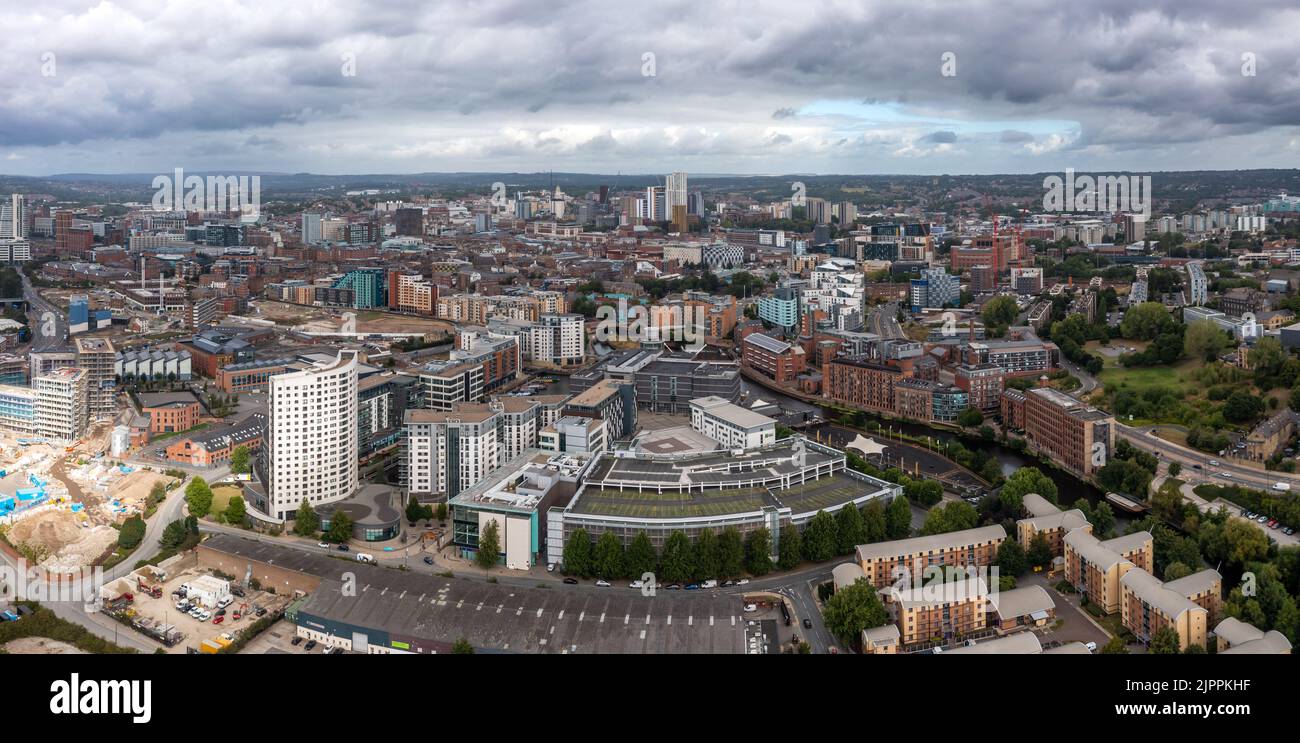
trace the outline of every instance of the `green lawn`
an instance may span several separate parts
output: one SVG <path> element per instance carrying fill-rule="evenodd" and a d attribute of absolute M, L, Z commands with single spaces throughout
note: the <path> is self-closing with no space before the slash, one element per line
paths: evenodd
<path fill-rule="evenodd" d="M 1107 389 L 1117 388 L 1122 385 L 1138 391 L 1155 386 L 1163 386 L 1170 387 L 1179 386 L 1190 380 L 1190 374 L 1195 370 L 1205 365 L 1201 360 L 1188 359 L 1171 366 L 1158 366 L 1125 368 L 1108 362 L 1098 378 Z"/>
<path fill-rule="evenodd" d="M 221 514 L 226 510 L 232 497 L 237 495 L 241 495 L 242 490 L 238 487 L 226 485 L 218 486 L 212 488 L 213 494 L 213 499 L 210 513 Z"/>

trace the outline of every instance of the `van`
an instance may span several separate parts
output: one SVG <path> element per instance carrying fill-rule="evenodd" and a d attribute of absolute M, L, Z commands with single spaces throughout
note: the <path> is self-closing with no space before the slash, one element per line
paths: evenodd
<path fill-rule="evenodd" d="M 357 561 L 362 562 L 373 564 L 376 562 L 374 556 L 366 553 L 358 553 L 354 556 Z"/>
<path fill-rule="evenodd" d="M 718 581 L 713 579 L 704 581 L 699 586 L 704 589 L 710 589 L 718 587 Z"/>

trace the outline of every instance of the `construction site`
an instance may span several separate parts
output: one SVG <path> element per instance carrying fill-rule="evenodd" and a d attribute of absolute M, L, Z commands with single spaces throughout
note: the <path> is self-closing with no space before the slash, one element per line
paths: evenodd
<path fill-rule="evenodd" d="M 0 531 L 8 543 L 29 561 L 51 572 L 75 572 L 103 561 L 117 547 L 120 524 L 128 517 L 146 512 L 151 491 L 156 485 L 171 486 L 175 478 L 147 469 L 138 469 L 100 454 L 90 454 L 89 440 L 76 447 L 64 447 L 41 441 L 0 434 Z"/>
<path fill-rule="evenodd" d="M 104 613 L 132 629 L 161 643 L 168 653 L 191 653 L 214 654 L 235 641 L 245 629 L 261 618 L 282 612 L 296 597 L 277 593 L 271 588 L 264 589 L 251 575 L 231 576 L 200 566 L 194 551 L 174 556 L 156 566 L 144 566 L 123 577 L 105 584 L 100 593 L 101 605 Z"/>

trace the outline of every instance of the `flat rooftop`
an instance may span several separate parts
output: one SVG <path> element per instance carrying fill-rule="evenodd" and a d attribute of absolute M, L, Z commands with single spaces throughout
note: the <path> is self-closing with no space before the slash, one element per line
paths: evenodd
<path fill-rule="evenodd" d="M 298 609 L 299 613 L 344 624 L 451 644 L 463 637 L 479 651 L 520 653 L 679 654 L 744 653 L 746 621 L 740 597 L 702 591 L 660 591 L 652 598 L 618 584 L 614 588 L 567 587 L 539 588 L 490 583 L 393 570 L 258 542 L 233 535 L 217 535 L 204 542 L 202 547 L 320 577 L 321 584 Z M 348 571 L 356 576 L 356 596 L 343 591 L 341 578 Z"/>

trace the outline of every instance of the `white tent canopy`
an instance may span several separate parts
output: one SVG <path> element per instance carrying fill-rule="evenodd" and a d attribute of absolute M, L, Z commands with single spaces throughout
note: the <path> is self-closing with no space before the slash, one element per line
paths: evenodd
<path fill-rule="evenodd" d="M 886 446 L 862 435 L 858 434 L 855 439 L 846 445 L 845 449 L 853 449 L 858 451 L 865 455 L 872 455 L 881 454 L 886 448 Z"/>

